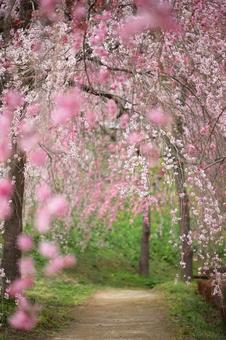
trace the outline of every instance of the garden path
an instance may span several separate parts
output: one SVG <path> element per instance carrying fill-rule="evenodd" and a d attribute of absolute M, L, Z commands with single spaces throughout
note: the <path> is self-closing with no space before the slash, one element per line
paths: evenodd
<path fill-rule="evenodd" d="M 168 319 L 163 297 L 160 293 L 153 290 L 113 289 L 107 289 L 96 293 L 85 303 L 75 308 L 72 316 L 74 320 L 68 329 L 52 338 L 54 340 L 113 340 L 117 339 L 130 340 L 134 339 L 141 340 L 151 339 L 156 340 L 171 340 L 175 339 L 172 325 Z"/>

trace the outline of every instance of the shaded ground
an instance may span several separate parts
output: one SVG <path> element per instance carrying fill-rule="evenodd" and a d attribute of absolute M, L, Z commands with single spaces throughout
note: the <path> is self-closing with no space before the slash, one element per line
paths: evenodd
<path fill-rule="evenodd" d="M 161 340 L 170 340 L 174 338 L 172 326 L 167 319 L 163 298 L 160 293 L 149 290 L 108 289 L 97 293 L 83 305 L 76 307 L 73 316 L 74 320 L 69 328 L 65 331 L 52 338 L 52 340 L 103 340 L 120 339 L 129 340 L 135 339 L 144 340 L 148 339 Z"/>

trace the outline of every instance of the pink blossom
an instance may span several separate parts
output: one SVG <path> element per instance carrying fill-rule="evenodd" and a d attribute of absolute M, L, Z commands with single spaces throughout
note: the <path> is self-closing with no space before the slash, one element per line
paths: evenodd
<path fill-rule="evenodd" d="M 85 118 L 86 118 L 87 123 L 88 123 L 90 128 L 92 129 L 95 125 L 97 120 L 96 113 L 93 111 L 87 111 L 86 114 Z"/>
<path fill-rule="evenodd" d="M 62 195 L 56 195 L 49 200 L 48 205 L 48 210 L 50 214 L 55 216 L 58 217 L 63 217 L 67 215 L 69 207 L 68 203 Z"/>
<path fill-rule="evenodd" d="M 98 75 L 98 81 L 99 83 L 103 83 L 107 81 L 109 78 L 110 73 L 106 67 L 101 67 L 101 68 Z"/>
<path fill-rule="evenodd" d="M 11 196 L 13 188 L 12 184 L 10 180 L 5 178 L 1 178 L 0 181 L 0 198 L 8 198 L 8 200 L 10 196 Z"/>
<path fill-rule="evenodd" d="M 203 136 L 207 136 L 209 133 L 210 126 L 208 124 L 204 126 L 200 129 L 200 134 Z"/>
<path fill-rule="evenodd" d="M 139 34 L 148 29 L 150 25 L 150 17 L 148 13 L 137 16 L 132 16 L 128 17 L 124 24 L 120 26 L 119 31 L 119 35 L 124 42 L 127 42 L 129 38 L 135 35 L 135 34 Z"/>
<path fill-rule="evenodd" d="M 172 16 L 171 9 L 168 4 L 153 0 L 147 1 L 136 1 L 138 4 L 138 10 L 136 16 L 130 16 L 120 28 L 119 30 L 119 34 L 123 41 L 128 41 L 128 39 L 136 34 L 140 34 L 147 30 L 153 30 L 159 28 L 165 31 L 176 31 L 179 27 L 174 17 Z"/>
<path fill-rule="evenodd" d="M 34 103 L 30 104 L 27 108 L 27 115 L 31 117 L 33 117 L 37 116 L 37 115 L 40 111 L 40 105 L 37 103 Z"/>
<path fill-rule="evenodd" d="M 79 113 L 83 99 L 82 95 L 79 89 L 78 88 L 74 88 L 74 89 L 66 91 L 65 93 L 61 94 L 58 95 L 55 99 L 56 106 L 51 115 L 52 120 L 56 125 L 58 124 L 65 123 L 66 121 Z"/>
<path fill-rule="evenodd" d="M 116 104 L 114 100 L 110 99 L 110 101 L 109 99 L 106 105 L 106 109 L 108 113 L 109 113 L 111 118 L 115 118 L 117 114 L 118 110 L 117 104 Z"/>
<path fill-rule="evenodd" d="M 64 123 L 69 119 L 70 115 L 70 111 L 66 110 L 62 107 L 58 107 L 53 110 L 51 114 L 51 118 L 54 124 L 60 124 Z"/>
<path fill-rule="evenodd" d="M 0 139 L 0 163 L 3 162 L 4 162 L 10 157 L 11 151 L 10 146 L 8 140 L 5 140 L 1 141 Z"/>
<path fill-rule="evenodd" d="M 109 144 L 108 148 L 109 152 L 114 153 L 116 150 L 116 148 L 115 144 Z"/>
<path fill-rule="evenodd" d="M 18 263 L 20 271 L 22 278 L 31 277 L 34 275 L 35 271 L 34 265 L 33 263 L 33 259 L 30 257 L 22 257 L 19 261 Z"/>
<path fill-rule="evenodd" d="M 107 27 L 105 22 L 104 21 L 100 21 L 102 22 L 93 30 L 93 34 L 91 38 L 90 39 L 91 44 L 95 46 L 103 44 L 107 33 Z"/>
<path fill-rule="evenodd" d="M 74 256 L 72 255 L 65 255 L 64 258 L 64 268 L 68 268 L 72 267 L 76 264 L 76 260 Z"/>
<path fill-rule="evenodd" d="M 39 246 L 39 250 L 41 255 L 48 258 L 54 258 L 58 256 L 59 254 L 59 248 L 58 250 L 57 246 L 50 242 L 46 241 L 42 241 Z"/>
<path fill-rule="evenodd" d="M 36 192 L 36 198 L 39 202 L 43 202 L 47 200 L 50 196 L 51 194 L 51 190 L 47 183 L 42 183 L 37 187 Z"/>
<path fill-rule="evenodd" d="M 55 258 L 49 261 L 49 262 L 46 266 L 44 270 L 45 274 L 45 275 L 50 276 L 54 276 L 58 274 L 64 267 L 64 258 L 60 256 L 59 256 Z"/>
<path fill-rule="evenodd" d="M 86 17 L 87 11 L 86 7 L 82 4 L 79 4 L 78 2 L 74 8 L 72 15 L 73 15 L 73 20 L 77 22 L 79 22 Z"/>
<path fill-rule="evenodd" d="M 4 99 L 7 106 L 9 110 L 13 111 L 18 108 L 18 107 L 23 105 L 24 101 L 24 99 L 23 97 L 18 91 L 14 90 L 8 90 L 8 91 L 5 95 Z"/>
<path fill-rule="evenodd" d="M 37 230 L 41 233 L 44 233 L 48 231 L 50 227 L 51 220 L 51 216 L 47 208 L 45 207 L 41 208 L 39 208 L 36 213 L 36 220 L 35 222 Z"/>
<path fill-rule="evenodd" d="M 170 123 L 171 119 L 169 115 L 166 113 L 160 108 L 156 108 L 154 109 L 153 109 L 146 114 L 147 119 L 152 123 L 158 126 L 162 127 L 166 126 Z"/>
<path fill-rule="evenodd" d="M 6 137 L 8 137 L 9 133 L 10 126 L 11 120 L 8 114 L 7 113 L 4 115 L 0 116 L 0 129 L 1 133 L 0 137 L 1 139 Z"/>
<path fill-rule="evenodd" d="M 141 143 L 143 141 L 144 137 L 143 133 L 139 132 L 131 132 L 129 135 L 127 140 L 129 144 L 133 144 L 135 145 Z"/>
<path fill-rule="evenodd" d="M 37 149 L 31 151 L 29 155 L 29 157 L 31 164 L 35 166 L 40 167 L 44 165 L 47 159 L 47 157 L 46 153 L 43 149 L 39 148 L 35 148 Z"/>
<path fill-rule="evenodd" d="M 42 48 L 42 42 L 40 41 L 34 41 L 31 46 L 31 50 L 34 52 L 40 52 Z"/>
<path fill-rule="evenodd" d="M 25 234 L 20 234 L 18 237 L 17 242 L 18 248 L 23 251 L 28 251 L 32 250 L 33 244 L 32 238 L 29 236 Z"/>
<path fill-rule="evenodd" d="M 37 318 L 33 315 L 23 310 L 18 310 L 9 318 L 9 322 L 12 327 L 16 329 L 23 330 L 31 330 L 37 323 Z"/>
<path fill-rule="evenodd" d="M 140 147 L 140 151 L 143 156 L 145 156 L 150 167 L 156 166 L 159 160 L 160 156 L 160 152 L 158 148 L 154 145 L 150 143 L 146 143 L 148 144 L 142 144 Z"/>
<path fill-rule="evenodd" d="M 54 13 L 55 9 L 56 6 L 59 1 L 60 0 L 40 0 L 40 10 L 43 16 L 44 15 L 49 17 L 52 18 Z"/>
<path fill-rule="evenodd" d="M 93 49 L 94 54 L 101 58 L 104 58 L 109 56 L 109 52 L 104 48 L 101 46 L 95 46 Z"/>
<path fill-rule="evenodd" d="M 69 268 L 75 265 L 76 263 L 75 257 L 71 255 L 70 255 L 63 256 L 59 256 L 53 259 L 51 259 L 45 268 L 44 271 L 47 276 L 52 276 L 56 275 L 62 270 L 65 268 Z"/>
<path fill-rule="evenodd" d="M 196 154 L 196 147 L 192 144 L 188 144 L 186 147 L 186 151 L 188 155 L 192 156 Z"/>
<path fill-rule="evenodd" d="M 34 282 L 34 281 L 32 277 L 25 277 L 27 278 L 18 279 L 12 282 L 9 287 L 8 291 L 10 296 L 15 297 L 17 295 L 22 294 L 24 290 L 25 290 L 32 287 Z"/>
<path fill-rule="evenodd" d="M 120 127 L 122 128 L 126 128 L 129 122 L 129 115 L 127 114 L 123 114 L 121 118 L 120 119 Z"/>

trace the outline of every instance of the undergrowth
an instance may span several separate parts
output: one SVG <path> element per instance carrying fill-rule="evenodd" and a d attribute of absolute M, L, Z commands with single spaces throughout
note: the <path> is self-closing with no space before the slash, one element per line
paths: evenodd
<path fill-rule="evenodd" d="M 167 303 L 169 307 L 171 318 L 177 329 L 179 334 L 176 340 L 221 340 L 226 339 L 226 335 L 223 323 L 218 310 L 206 303 L 200 295 L 198 295 L 196 285 L 195 283 L 188 285 L 178 282 L 180 283 L 167 282 L 157 287 L 165 293 Z"/>

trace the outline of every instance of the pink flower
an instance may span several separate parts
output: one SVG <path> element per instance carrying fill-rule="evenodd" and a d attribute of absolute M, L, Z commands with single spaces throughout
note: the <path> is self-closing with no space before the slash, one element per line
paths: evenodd
<path fill-rule="evenodd" d="M 70 111 L 67 110 L 62 107 L 58 107 L 53 110 L 51 114 L 51 118 L 54 124 L 58 125 L 59 124 L 65 123 L 70 117 Z"/>
<path fill-rule="evenodd" d="M 79 22 L 86 17 L 87 10 L 85 6 L 83 4 L 79 4 L 78 2 L 74 8 L 72 15 L 73 15 L 73 20 L 77 21 L 78 22 Z"/>
<path fill-rule="evenodd" d="M 40 8 L 41 14 L 49 17 L 52 18 L 54 13 L 55 9 L 56 6 L 59 1 L 60 0 L 40 0 Z"/>
<path fill-rule="evenodd" d="M 15 297 L 15 296 L 23 293 L 23 291 L 27 289 L 32 287 L 34 282 L 33 278 L 29 277 L 25 277 L 27 278 L 19 279 L 18 279 L 12 282 L 9 287 L 9 295 L 13 297 Z"/>
<path fill-rule="evenodd" d="M 39 202 L 43 202 L 47 200 L 51 195 L 51 190 L 49 186 L 45 183 L 43 183 L 39 185 L 36 190 L 36 198 Z"/>
<path fill-rule="evenodd" d="M 144 0 L 137 0 L 137 16 L 130 16 L 120 28 L 119 30 L 119 34 L 123 41 L 127 42 L 129 38 L 134 36 L 136 34 L 140 34 L 147 30 L 153 30 L 159 28 L 165 31 L 176 31 L 179 27 L 174 17 L 172 16 L 171 9 L 168 4 L 153 0 L 146 1 Z"/>
<path fill-rule="evenodd" d="M 0 139 L 0 163 L 3 162 L 4 162 L 10 157 L 11 151 L 10 146 L 8 140 L 5 140 L 1 141 Z"/>
<path fill-rule="evenodd" d="M 48 231 L 50 227 L 51 220 L 51 216 L 47 208 L 45 207 L 41 208 L 39 208 L 36 213 L 36 220 L 35 222 L 37 230 L 41 233 L 44 233 Z"/>
<path fill-rule="evenodd" d="M 188 155 L 192 156 L 196 154 L 196 147 L 192 144 L 188 144 L 186 147 L 186 151 Z"/>
<path fill-rule="evenodd" d="M 203 136 L 207 136 L 209 133 L 210 127 L 208 124 L 204 126 L 200 129 L 200 134 Z"/>
<path fill-rule="evenodd" d="M 126 128 L 129 122 L 129 115 L 127 114 L 123 114 L 121 118 L 120 119 L 120 127 L 122 128 Z"/>
<path fill-rule="evenodd" d="M 9 115 L 4 115 L 0 116 L 0 132 L 1 130 L 0 138 L 2 139 L 3 137 L 8 138 L 9 134 L 11 119 L 7 116 Z"/>
<path fill-rule="evenodd" d="M 107 68 L 105 67 L 101 67 L 101 68 L 98 75 L 98 81 L 99 83 L 103 83 L 107 81 L 109 78 L 110 73 L 109 72 Z"/>
<path fill-rule="evenodd" d="M 26 330 L 27 331 L 32 329 L 37 323 L 37 319 L 35 316 L 35 315 L 30 314 L 27 312 L 23 310 L 18 310 L 9 318 L 9 322 L 12 327 L 16 329 L 22 330 Z"/>
<path fill-rule="evenodd" d="M 44 270 L 46 276 L 54 276 L 58 274 L 64 267 L 64 258 L 59 256 L 60 257 L 55 258 L 51 260 L 50 261 L 46 266 Z"/>
<path fill-rule="evenodd" d="M 65 199 L 62 195 L 56 195 L 49 200 L 48 205 L 48 210 L 50 214 L 55 216 L 56 217 L 63 217 L 67 215 L 69 208 L 68 202 Z"/>
<path fill-rule="evenodd" d="M 18 248 L 22 251 L 26 251 L 24 252 L 32 250 L 33 244 L 32 238 L 29 236 L 25 234 L 20 234 L 18 237 L 17 242 Z"/>
<path fill-rule="evenodd" d="M 110 101 L 109 99 L 106 105 L 106 109 L 108 113 L 109 113 L 111 118 L 115 118 L 117 114 L 118 110 L 117 104 L 116 104 L 114 100 L 110 99 Z"/>
<path fill-rule="evenodd" d="M 36 149 L 31 151 L 29 157 L 31 164 L 35 166 L 40 167 L 44 165 L 47 159 L 46 152 L 40 148 L 36 148 Z"/>
<path fill-rule="evenodd" d="M 30 104 L 27 108 L 27 114 L 29 117 L 33 117 L 37 116 L 37 115 L 40 111 L 40 105 L 37 103 L 32 103 L 34 104 Z"/>
<path fill-rule="evenodd" d="M 34 53 L 37 52 L 37 53 L 41 51 L 42 47 L 42 45 L 41 41 L 35 41 L 31 46 L 32 53 L 33 51 Z"/>
<path fill-rule="evenodd" d="M 169 124 L 171 120 L 170 116 L 167 113 L 163 112 L 161 108 L 155 108 L 157 109 L 153 109 L 146 114 L 147 119 L 152 123 L 155 125 L 162 127 L 163 127 Z"/>
<path fill-rule="evenodd" d="M 68 268 L 72 267 L 76 264 L 76 260 L 74 256 L 72 255 L 67 255 L 65 256 L 64 257 L 64 268 Z"/>
<path fill-rule="evenodd" d="M 129 135 L 127 140 L 129 144 L 133 144 L 135 145 L 141 143 L 143 141 L 144 137 L 143 133 L 139 132 L 131 132 L 130 135 Z"/>
<path fill-rule="evenodd" d="M 47 276 L 52 276 L 56 275 L 62 270 L 65 268 L 69 268 L 75 265 L 76 263 L 75 257 L 71 255 L 70 255 L 63 256 L 59 256 L 49 261 L 49 262 L 45 268 L 44 271 Z"/>
<path fill-rule="evenodd" d="M 95 125 L 97 120 L 96 115 L 96 113 L 92 111 L 87 111 L 86 114 L 86 120 L 89 125 L 90 128 L 92 129 Z"/>
<path fill-rule="evenodd" d="M 108 149 L 110 153 L 112 153 L 116 152 L 116 148 L 115 144 L 109 144 Z"/>
<path fill-rule="evenodd" d="M 52 112 L 51 116 L 53 123 L 57 125 L 58 124 L 65 123 L 66 121 L 79 113 L 83 99 L 82 95 L 79 89 L 78 88 L 74 88 L 74 89 L 66 91 L 65 93 L 61 94 L 60 94 L 55 98 L 55 102 L 56 104 L 55 108 Z"/>
<path fill-rule="evenodd" d="M 152 167 L 156 166 L 158 162 L 160 157 L 160 153 L 158 148 L 150 143 L 146 144 L 142 144 L 140 147 L 140 151 L 142 155 L 146 157 L 147 161 L 149 166 Z"/>
<path fill-rule="evenodd" d="M 59 251 L 57 247 L 57 246 L 50 242 L 44 241 L 42 241 L 39 246 L 39 250 L 41 255 L 48 258 L 54 258 L 58 256 L 59 255 Z"/>
<path fill-rule="evenodd" d="M 20 271 L 22 278 L 31 277 L 34 275 L 35 271 L 34 265 L 33 263 L 33 259 L 30 257 L 22 257 L 19 261 L 18 263 Z"/>
<path fill-rule="evenodd" d="M 23 97 L 18 91 L 14 90 L 9 90 L 5 95 L 4 99 L 7 106 L 10 111 L 14 111 L 16 109 L 20 106 L 22 106 L 24 102 L 24 98 Z"/>
<path fill-rule="evenodd" d="M 13 188 L 11 181 L 5 178 L 1 178 L 0 181 L 0 199 L 1 197 L 4 198 L 8 198 L 8 200 L 10 196 L 11 196 Z"/>

